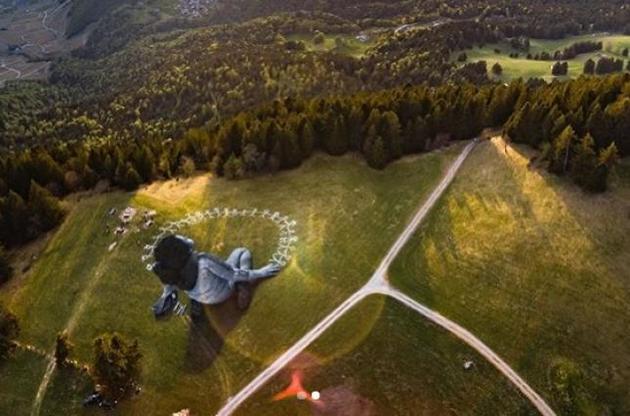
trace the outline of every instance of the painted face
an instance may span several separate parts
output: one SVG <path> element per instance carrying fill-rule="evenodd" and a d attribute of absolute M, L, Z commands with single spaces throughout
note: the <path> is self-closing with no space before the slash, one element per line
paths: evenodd
<path fill-rule="evenodd" d="M 183 279 L 181 275 L 180 270 L 173 269 L 162 266 L 160 262 L 156 262 L 153 268 L 153 272 L 157 275 L 162 283 L 166 285 L 179 285 Z"/>

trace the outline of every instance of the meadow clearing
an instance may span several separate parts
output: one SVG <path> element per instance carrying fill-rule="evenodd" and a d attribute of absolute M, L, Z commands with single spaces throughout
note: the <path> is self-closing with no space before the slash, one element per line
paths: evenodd
<path fill-rule="evenodd" d="M 628 58 L 622 55 L 622 51 L 626 48 L 630 48 L 630 36 L 603 34 L 591 34 L 587 35 L 572 36 L 557 40 L 530 39 L 530 51 L 526 52 L 512 48 L 508 41 L 494 44 L 486 44 L 482 48 L 476 47 L 472 49 L 464 50 L 468 58 L 466 62 L 486 61 L 490 77 L 494 79 L 504 81 L 520 78 L 542 78 L 546 80 L 575 78 L 583 74 L 584 63 L 589 59 L 596 61 L 601 55 L 625 60 L 627 65 Z M 582 54 L 568 61 L 568 76 L 552 77 L 551 66 L 557 61 L 553 60 L 547 61 L 526 59 L 527 52 L 533 55 L 546 51 L 551 54 L 556 51 L 564 49 L 574 43 L 584 41 L 603 42 L 603 50 L 595 52 Z M 502 75 L 496 76 L 490 72 L 492 67 L 495 63 L 499 63 L 503 69 Z M 461 51 L 452 54 L 452 60 L 456 60 Z M 518 53 L 520 57 L 516 58 L 509 57 L 510 53 Z M 501 53 L 495 53 L 497 49 Z"/>
<path fill-rule="evenodd" d="M 505 148 L 502 139 L 497 138 L 479 145 L 467 161 L 451 187 L 394 263 L 390 271 L 390 279 L 395 286 L 473 332 L 499 354 L 539 392 L 559 414 L 627 414 L 630 410 L 630 399 L 626 382 L 630 376 L 630 339 L 627 335 L 627 324 L 630 319 L 630 269 L 627 259 L 630 243 L 627 237 L 630 227 L 630 171 L 626 162 L 617 168 L 609 192 L 599 195 L 587 195 L 564 179 L 547 173 L 541 166 L 528 166 L 534 151 L 518 146 Z"/>
<path fill-rule="evenodd" d="M 390 414 L 473 415 L 518 415 L 537 414 L 526 399 L 486 361 L 463 343 L 395 300 L 381 295 L 372 295 L 358 304 L 262 389 L 249 399 L 236 415 L 305 415 L 319 414 L 360 415 L 364 416 Z M 331 360 L 321 360 L 335 350 L 336 341 L 354 330 L 358 317 L 372 315 L 379 310 L 379 317 L 368 336 L 352 350 L 337 355 Z M 302 385 L 312 396 L 314 391 L 318 400 L 300 400 L 295 394 L 285 397 L 279 396 L 290 383 L 294 375 L 301 377 Z M 468 362 L 474 363 L 467 369 L 463 366 Z"/>

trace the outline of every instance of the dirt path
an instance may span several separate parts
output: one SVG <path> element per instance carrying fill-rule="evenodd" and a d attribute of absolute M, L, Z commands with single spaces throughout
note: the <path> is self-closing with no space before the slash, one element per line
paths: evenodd
<path fill-rule="evenodd" d="M 516 372 L 485 344 L 470 332 L 456 323 L 438 313 L 415 301 L 401 292 L 391 287 L 379 292 L 393 298 L 422 315 L 429 320 L 443 328 L 473 348 L 496 368 L 511 382 L 518 388 L 521 392 L 537 409 L 543 416 L 555 416 L 554 412 L 548 405 L 543 398 L 536 393 Z"/>
<path fill-rule="evenodd" d="M 72 0 L 66 0 L 55 8 L 49 14 L 49 10 L 44 11 L 41 23 L 43 28 L 51 33 L 57 37 L 62 36 L 61 32 L 51 27 L 46 24 L 46 19 L 51 18 L 60 10 L 71 3 Z"/>
<path fill-rule="evenodd" d="M 0 68 L 5 69 L 16 74 L 16 78 L 14 79 L 18 79 L 22 77 L 22 74 L 20 70 L 7 66 L 4 60 L 3 59 L 0 63 Z"/>

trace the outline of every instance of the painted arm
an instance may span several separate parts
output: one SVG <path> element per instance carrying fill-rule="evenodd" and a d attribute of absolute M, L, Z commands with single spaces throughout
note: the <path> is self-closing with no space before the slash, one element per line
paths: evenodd
<path fill-rule="evenodd" d="M 156 318 L 162 318 L 168 316 L 173 310 L 177 303 L 178 292 L 177 291 L 177 287 L 173 285 L 164 285 L 162 294 L 152 307 L 153 313 Z"/>
<path fill-rule="evenodd" d="M 211 273 L 225 280 L 233 282 L 239 282 L 250 281 L 272 277 L 278 274 L 281 269 L 279 265 L 271 263 L 262 268 L 254 270 L 247 270 L 234 268 L 228 264 L 214 258 L 209 258 L 208 267 Z"/>

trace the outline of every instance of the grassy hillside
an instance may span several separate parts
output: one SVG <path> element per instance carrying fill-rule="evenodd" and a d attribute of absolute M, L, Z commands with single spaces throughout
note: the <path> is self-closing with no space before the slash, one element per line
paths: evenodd
<path fill-rule="evenodd" d="M 30 414 L 30 409 L 37 390 L 38 384 L 34 383 L 33 380 L 42 377 L 47 364 L 44 358 L 34 353 L 22 350 L 18 350 L 14 357 L 7 361 L 0 364 L 0 414 L 13 415 L 26 415 Z"/>
<path fill-rule="evenodd" d="M 488 363 L 466 346 L 396 301 L 372 295 L 354 308 L 267 385 L 252 397 L 237 413 L 241 415 L 307 415 L 318 414 L 363 415 L 516 415 L 537 414 L 527 401 Z M 351 332 L 356 321 L 361 315 L 372 315 L 374 310 L 381 310 L 380 316 L 367 338 L 351 351 L 339 354 L 331 361 L 321 360 L 346 330 Z M 295 396 L 279 401 L 272 401 L 275 395 L 285 389 L 294 371 L 302 371 L 303 385 L 309 392 L 318 391 L 322 395 L 317 403 L 298 400 Z M 473 369 L 465 370 L 462 365 L 469 360 L 476 362 Z"/>
<path fill-rule="evenodd" d="M 363 42 L 357 39 L 355 35 L 339 34 L 328 34 L 324 36 L 324 42 L 319 44 L 314 43 L 313 34 L 295 34 L 286 37 L 290 40 L 303 42 L 307 51 L 330 51 L 355 57 L 357 58 L 362 57 L 369 48 L 375 45 L 374 39 L 372 38 Z"/>
<path fill-rule="evenodd" d="M 527 167 L 532 152 L 519 148 L 509 148 L 507 154 L 501 141 L 497 139 L 480 145 L 472 154 L 446 195 L 396 261 L 390 273 L 392 282 L 420 301 L 448 316 L 476 334 L 518 371 L 545 397 L 559 414 L 630 414 L 630 395 L 626 383 L 630 376 L 630 338 L 627 333 L 630 320 L 630 265 L 627 260 L 630 252 L 629 170 L 625 164 L 608 193 L 598 196 L 586 195 L 560 178 L 551 176 L 542 170 Z"/>
<path fill-rule="evenodd" d="M 276 175 L 235 182 L 198 177 L 194 179 L 155 184 L 134 194 L 113 193 L 86 199 L 76 205 L 22 286 L 12 291 L 10 306 L 22 322 L 21 341 L 51 350 L 56 332 L 69 327 L 71 340 L 77 345 L 76 356 L 82 363 L 90 360 L 92 339 L 102 332 L 116 330 L 131 338 L 138 338 L 143 354 L 142 394 L 121 406 L 121 414 L 161 414 L 187 407 L 198 413 L 210 413 L 254 376 L 258 371 L 367 280 L 416 207 L 437 181 L 446 165 L 458 153 L 459 145 L 450 149 L 400 161 L 383 172 L 374 171 L 352 157 L 334 158 L 316 156 L 297 170 Z M 113 250 L 107 249 L 114 240 L 112 233 L 115 221 L 106 214 L 111 207 L 123 208 L 128 205 L 159 210 L 159 222 L 180 217 L 189 211 L 218 206 L 270 208 L 288 215 L 297 221 L 298 243 L 294 259 L 281 275 L 260 285 L 250 308 L 245 314 L 237 314 L 232 303 L 208 309 L 209 322 L 199 328 L 190 327 L 180 318 L 156 324 L 148 308 L 161 291 L 158 280 L 146 271 L 140 260 L 143 246 L 157 230 L 132 232 L 121 239 Z M 277 243 L 277 231 L 267 223 L 235 220 L 211 222 L 183 232 L 196 237 L 200 248 L 224 256 L 241 244 L 253 248 L 255 264 L 262 265 Z M 55 377 L 43 405 L 43 414 L 74 413 L 76 402 L 61 399 L 82 389 L 82 382 L 71 377 Z M 362 316 L 353 331 L 338 339 L 335 348 L 351 350 L 369 331 L 378 314 L 375 310 L 373 316 Z M 34 372 L 20 378 L 25 385 L 38 385 L 42 375 Z"/>
<path fill-rule="evenodd" d="M 623 48 L 630 48 L 630 36 L 618 35 L 590 35 L 572 36 L 557 40 L 551 40 L 531 39 L 529 52 L 520 51 L 512 48 L 508 42 L 488 44 L 481 48 L 468 49 L 464 51 L 468 57 L 467 63 L 486 60 L 489 72 L 493 64 L 499 62 L 503 69 L 503 75 L 497 78 L 506 81 L 521 77 L 526 79 L 535 77 L 550 80 L 557 78 L 563 79 L 570 78 L 575 78 L 583 74 L 584 63 L 589 59 L 597 60 L 600 55 L 627 60 L 622 54 Z M 569 67 L 567 76 L 555 77 L 551 75 L 551 66 L 557 61 L 526 60 L 527 53 L 534 55 L 545 51 L 553 55 L 555 51 L 564 49 L 574 43 L 585 41 L 602 41 L 604 50 L 591 53 L 580 54 L 574 59 L 568 60 Z M 519 53 L 519 58 L 510 58 L 509 53 Z M 456 59 L 460 52 L 452 54 L 452 59 Z M 501 53 L 495 53 L 496 48 Z"/>

